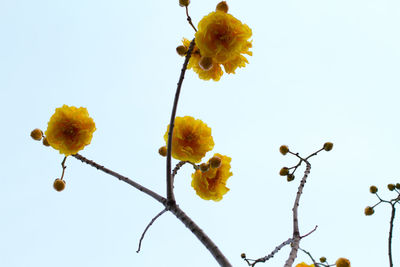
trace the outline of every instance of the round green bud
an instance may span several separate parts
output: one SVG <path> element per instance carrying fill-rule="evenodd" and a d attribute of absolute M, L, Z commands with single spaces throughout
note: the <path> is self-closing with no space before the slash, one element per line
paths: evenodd
<path fill-rule="evenodd" d="M 294 180 L 295 176 L 292 174 L 288 174 L 287 177 L 287 181 L 290 182 Z"/>
<path fill-rule="evenodd" d="M 289 150 L 288 146 L 284 145 L 283 145 L 281 146 L 280 146 L 279 150 L 282 155 L 286 155 L 289 151 Z"/>
<path fill-rule="evenodd" d="M 289 174 L 289 169 L 287 167 L 283 167 L 282 169 L 281 167 L 280 173 L 279 171 L 280 176 L 285 176 Z"/>
<path fill-rule="evenodd" d="M 329 142 L 327 142 L 323 145 L 323 149 L 326 151 L 331 151 L 333 147 L 333 143 Z"/>
<path fill-rule="evenodd" d="M 65 181 L 59 178 L 55 179 L 55 180 L 53 184 L 54 189 L 59 192 L 63 191 L 66 185 Z"/>
<path fill-rule="evenodd" d="M 322 263 L 326 262 L 326 257 L 321 257 L 320 260 L 321 264 Z"/>
<path fill-rule="evenodd" d="M 374 213 L 374 209 L 372 207 L 368 206 L 367 206 L 364 211 L 364 214 L 367 216 L 369 216 L 373 214 Z"/>
<path fill-rule="evenodd" d="M 375 194 L 378 190 L 379 189 L 375 186 L 373 185 L 371 186 L 370 187 L 370 193 Z"/>
<path fill-rule="evenodd" d="M 199 167 L 202 172 L 207 172 L 210 168 L 210 164 L 206 163 L 201 163 Z"/>
<path fill-rule="evenodd" d="M 212 157 L 208 162 L 209 163 L 211 168 L 219 168 L 221 165 L 221 158 L 216 156 Z"/>
<path fill-rule="evenodd" d="M 30 136 L 31 134 L 31 136 L 34 140 L 39 141 L 41 140 L 43 136 L 43 132 L 39 129 L 37 128 L 33 130 L 32 129 Z"/>
<path fill-rule="evenodd" d="M 217 4 L 216 9 L 216 11 L 221 11 L 227 13 L 229 8 L 228 7 L 227 3 L 225 2 L 227 1 L 221 1 L 221 2 Z"/>
<path fill-rule="evenodd" d="M 395 185 L 393 184 L 388 184 L 387 186 L 390 191 L 393 191 L 395 189 Z"/>

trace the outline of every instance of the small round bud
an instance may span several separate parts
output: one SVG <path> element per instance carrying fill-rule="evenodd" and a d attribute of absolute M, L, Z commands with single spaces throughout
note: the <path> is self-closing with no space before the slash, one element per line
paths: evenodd
<path fill-rule="evenodd" d="M 50 144 L 48 142 L 47 137 L 44 137 L 42 141 L 42 144 L 45 146 L 50 146 Z"/>
<path fill-rule="evenodd" d="M 246 258 L 246 254 L 245 253 L 241 253 L 241 258 L 244 259 Z"/>
<path fill-rule="evenodd" d="M 390 191 L 393 191 L 395 189 L 395 185 L 393 184 L 388 184 L 387 186 Z"/>
<path fill-rule="evenodd" d="M 179 0 L 179 4 L 181 7 L 188 6 L 190 4 L 190 0 Z"/>
<path fill-rule="evenodd" d="M 350 261 L 348 259 L 344 258 L 340 258 L 336 261 L 335 265 L 336 263 L 336 267 L 350 267 Z"/>
<path fill-rule="evenodd" d="M 281 146 L 280 146 L 279 150 L 282 155 L 286 155 L 287 154 L 289 150 L 288 146 L 284 145 L 283 145 Z"/>
<path fill-rule="evenodd" d="M 39 129 L 37 128 L 33 130 L 32 130 L 31 134 L 30 134 L 33 139 L 37 141 L 40 141 L 41 140 L 43 136 L 43 132 Z"/>
<path fill-rule="evenodd" d="M 158 151 L 161 156 L 166 157 L 167 155 L 167 147 L 165 146 L 161 146 L 163 147 L 160 147 Z"/>
<path fill-rule="evenodd" d="M 213 65 L 213 61 L 211 57 L 202 57 L 199 62 L 199 66 L 204 70 L 207 71 L 211 69 Z"/>
<path fill-rule="evenodd" d="M 374 213 L 374 209 L 372 207 L 368 206 L 367 206 L 364 211 L 364 214 L 367 216 L 369 216 L 373 214 Z"/>
<path fill-rule="evenodd" d="M 199 167 L 202 172 L 205 172 L 209 170 L 210 166 L 210 164 L 206 163 L 201 163 Z"/>
<path fill-rule="evenodd" d="M 63 191 L 65 187 L 66 184 L 65 181 L 59 178 L 55 179 L 55 180 L 53 184 L 54 189 L 59 192 Z"/>
<path fill-rule="evenodd" d="M 320 260 L 321 264 L 322 263 L 326 262 L 326 257 L 321 257 Z"/>
<path fill-rule="evenodd" d="M 210 165 L 211 168 L 219 168 L 221 165 L 221 158 L 216 156 L 213 157 L 208 161 Z"/>
<path fill-rule="evenodd" d="M 181 45 L 181 46 L 176 47 L 176 52 L 179 54 L 177 55 L 184 56 L 185 56 L 187 52 L 187 48 L 185 46 Z"/>
<path fill-rule="evenodd" d="M 333 143 L 329 142 L 327 142 L 323 145 L 323 149 L 326 151 L 331 151 L 333 147 Z"/>
<path fill-rule="evenodd" d="M 379 189 L 375 186 L 373 185 L 371 186 L 370 187 L 370 193 L 375 194 L 378 190 Z"/>
<path fill-rule="evenodd" d="M 397 188 L 395 189 L 400 189 L 400 183 L 396 183 L 395 187 Z"/>
<path fill-rule="evenodd" d="M 283 167 L 282 169 L 281 167 L 280 173 L 279 171 L 280 176 L 285 176 L 289 174 L 289 169 L 287 167 Z"/>
<path fill-rule="evenodd" d="M 288 174 L 287 177 L 287 181 L 290 182 L 294 180 L 295 176 L 292 174 Z"/>
<path fill-rule="evenodd" d="M 226 1 L 221 1 L 221 2 L 217 4 L 216 9 L 216 11 L 221 11 L 227 13 L 228 11 L 228 5 L 227 5 Z"/>

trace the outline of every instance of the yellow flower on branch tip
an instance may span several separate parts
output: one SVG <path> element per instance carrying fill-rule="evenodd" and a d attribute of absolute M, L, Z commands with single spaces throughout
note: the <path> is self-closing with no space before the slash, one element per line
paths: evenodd
<path fill-rule="evenodd" d="M 213 139 L 211 135 L 211 129 L 203 122 L 190 116 L 183 117 L 176 117 L 175 120 L 173 133 L 172 140 L 172 148 L 171 153 L 173 158 L 183 161 L 188 161 L 194 163 L 200 162 L 207 152 L 213 149 L 214 145 Z M 169 124 L 167 130 L 164 136 L 164 139 L 168 145 L 168 140 Z"/>
<path fill-rule="evenodd" d="M 252 30 L 245 24 L 230 14 L 218 10 L 210 13 L 201 20 L 198 25 L 198 30 L 195 35 L 196 44 L 201 52 L 202 56 L 211 57 L 218 63 L 224 64 L 225 70 L 228 73 L 232 73 L 236 67 L 243 67 L 248 60 L 244 57 L 240 57 L 241 54 L 253 55 L 249 50 L 252 46 L 252 42 L 247 40 L 252 37 Z"/>
<path fill-rule="evenodd" d="M 350 262 L 348 259 L 344 258 L 340 258 L 335 262 L 337 263 L 335 263 L 337 267 L 351 267 Z"/>
<path fill-rule="evenodd" d="M 71 106 L 64 105 L 61 107 L 56 109 L 55 113 L 53 114 L 48 123 L 48 127 L 45 133 L 49 145 L 60 152 L 60 154 L 69 155 L 75 154 L 79 151 L 83 149 L 86 145 L 90 144 L 93 134 L 96 129 L 94 121 L 89 115 L 87 109 L 83 107 L 78 108 Z"/>
<path fill-rule="evenodd" d="M 307 264 L 303 262 L 298 264 L 297 263 L 296 267 L 314 267 L 314 264 L 310 265 Z"/>
<path fill-rule="evenodd" d="M 217 168 L 211 168 L 207 171 L 203 172 L 199 170 L 192 174 L 192 181 L 191 186 L 195 189 L 196 193 L 200 197 L 205 200 L 209 200 L 220 201 L 223 197 L 230 189 L 226 187 L 226 183 L 229 177 L 230 177 L 234 174 L 230 171 L 231 165 L 230 166 L 231 158 L 217 153 L 213 156 L 221 158 L 221 165 Z"/>

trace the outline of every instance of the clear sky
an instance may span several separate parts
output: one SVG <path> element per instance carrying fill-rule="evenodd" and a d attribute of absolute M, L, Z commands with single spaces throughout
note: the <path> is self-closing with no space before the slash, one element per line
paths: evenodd
<path fill-rule="evenodd" d="M 375 204 L 376 199 L 369 191 L 369 185 L 376 184 L 384 198 L 394 197 L 385 188 L 388 183 L 400 182 L 400 178 L 396 172 L 399 162 L 400 34 L 400 2 L 393 0 L 356 0 L 248 1 L 230 0 L 230 13 L 253 29 L 253 56 L 249 58 L 250 64 L 233 75 L 224 75 L 219 82 L 201 81 L 191 70 L 187 73 L 178 109 L 178 116 L 188 115 L 201 119 L 211 127 L 216 146 L 206 157 L 216 152 L 232 157 L 233 176 L 228 182 L 229 191 L 219 203 L 199 199 L 190 185 L 192 169 L 186 165 L 176 178 L 175 191 L 178 204 L 216 243 L 235 266 L 246 266 L 239 256 L 243 252 L 254 258 L 262 257 L 292 235 L 291 211 L 300 176 L 291 184 L 278 175 L 280 167 L 297 163 L 295 159 L 279 154 L 278 149 L 283 143 L 303 155 L 316 151 L 326 141 L 334 142 L 334 150 L 311 159 L 312 169 L 299 207 L 300 229 L 304 235 L 318 225 L 317 231 L 302 241 L 301 246 L 317 258 L 324 256 L 333 262 L 340 256 L 349 258 L 354 266 L 386 266 L 390 206 L 379 206 L 372 217 L 364 217 L 364 206 Z M 53 149 L 44 147 L 30 138 L 29 133 L 34 128 L 46 129 L 47 123 L 56 108 L 64 104 L 86 107 L 96 123 L 97 130 L 91 143 L 81 154 L 125 175 L 165 196 L 165 160 L 156 153 L 163 140 L 183 59 L 174 52 L 182 37 L 193 38 L 193 29 L 187 24 L 184 10 L 174 1 L 36 0 L 2 0 L 0 4 L 0 100 L 1 123 L 0 140 L 3 151 L 0 156 L 0 267 L 133 266 L 218 266 L 213 258 L 194 236 L 172 214 L 166 214 L 157 220 L 147 233 L 140 254 L 136 253 L 138 241 L 146 225 L 163 208 L 160 204 L 135 189 L 69 157 L 65 177 L 68 186 L 61 194 L 53 190 L 52 183 L 60 175 L 63 156 Z M 214 9 L 218 1 L 192 0 L 190 11 L 194 24 Z M 282 266 L 290 251 L 287 246 L 265 266 Z M 400 241 L 394 240 L 395 263 L 400 265 Z M 305 254 L 300 253 L 297 262 L 310 260 Z M 400 221 L 396 221 L 395 237 L 399 236 Z"/>

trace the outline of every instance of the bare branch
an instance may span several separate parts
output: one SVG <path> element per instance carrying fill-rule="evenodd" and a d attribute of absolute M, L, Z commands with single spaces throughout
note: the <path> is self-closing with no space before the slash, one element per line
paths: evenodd
<path fill-rule="evenodd" d="M 138 249 L 136 252 L 139 253 L 140 251 L 142 242 L 145 235 L 145 234 L 152 224 L 163 214 L 168 210 L 166 209 L 163 210 L 154 217 L 147 226 L 144 231 L 141 237 L 139 242 Z"/>

